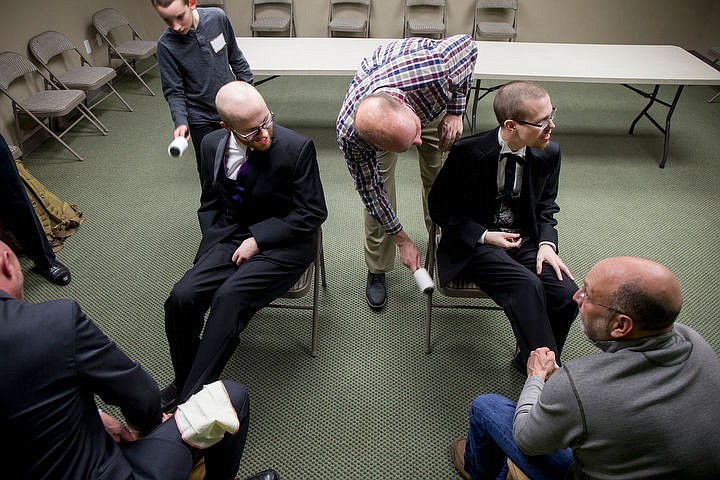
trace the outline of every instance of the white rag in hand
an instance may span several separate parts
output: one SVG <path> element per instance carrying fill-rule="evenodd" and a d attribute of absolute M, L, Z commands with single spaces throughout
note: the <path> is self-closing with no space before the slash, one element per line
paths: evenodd
<path fill-rule="evenodd" d="M 221 381 L 217 381 L 209 385 L 205 385 L 201 391 L 191 396 L 188 401 L 178 406 L 174 417 L 178 428 L 184 441 L 193 446 L 202 449 L 210 447 L 222 439 L 226 431 L 234 435 L 239 429 L 240 423 L 229 397 Z"/>

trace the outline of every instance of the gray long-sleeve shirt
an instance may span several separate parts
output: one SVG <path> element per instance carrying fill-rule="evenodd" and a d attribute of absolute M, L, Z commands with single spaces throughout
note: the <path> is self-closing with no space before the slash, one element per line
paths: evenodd
<path fill-rule="evenodd" d="M 559 448 L 573 447 L 575 460 L 573 471 L 575 478 L 610 479 L 699 479 L 720 478 L 720 361 L 714 351 L 699 334 L 687 326 L 676 324 L 672 332 L 635 341 L 612 341 L 594 342 L 604 353 L 568 361 L 545 382 L 538 376 L 528 377 L 519 399 L 515 413 L 513 435 L 518 446 L 529 455 L 545 454 Z"/>
<path fill-rule="evenodd" d="M 253 75 L 248 64 L 236 43 L 235 34 L 229 21 L 222 10 L 217 8 L 196 8 L 200 19 L 196 29 L 182 35 L 174 32 L 169 28 L 165 30 L 158 41 L 157 54 L 161 77 L 163 93 L 168 103 L 175 126 L 216 122 L 220 120 L 215 105 L 215 97 L 219 89 L 227 83 L 236 79 L 252 83 Z"/>

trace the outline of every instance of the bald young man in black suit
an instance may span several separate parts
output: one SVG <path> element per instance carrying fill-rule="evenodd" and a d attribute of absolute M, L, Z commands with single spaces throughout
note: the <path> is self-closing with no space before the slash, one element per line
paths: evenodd
<path fill-rule="evenodd" d="M 193 266 L 174 287 L 165 304 L 165 324 L 176 380 L 163 390 L 163 406 L 168 412 L 177 401 L 183 402 L 206 383 L 216 380 L 239 343 L 239 335 L 256 312 L 290 289 L 314 259 L 319 228 L 328 215 L 313 142 L 308 138 L 274 123 L 274 113 L 270 111 L 260 93 L 250 84 L 236 80 L 223 86 L 217 94 L 216 103 L 223 128 L 207 135 L 202 142 L 200 172 L 202 191 L 198 213 L 202 237 Z"/>

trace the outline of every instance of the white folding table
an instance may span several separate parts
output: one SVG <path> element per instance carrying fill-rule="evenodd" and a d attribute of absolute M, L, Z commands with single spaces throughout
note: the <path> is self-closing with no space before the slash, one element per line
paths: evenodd
<path fill-rule="evenodd" d="M 481 80 L 517 80 L 620 84 L 647 98 L 648 103 L 631 123 L 628 134 L 632 134 L 638 121 L 645 116 L 664 136 L 664 150 L 659 166 L 664 169 L 668 154 L 671 119 L 684 87 L 688 85 L 720 85 L 720 72 L 680 47 L 668 45 L 629 45 L 571 44 L 477 41 L 478 57 L 474 72 L 476 83 L 473 99 L 471 127 L 474 131 L 478 101 L 497 87 L 484 88 L 479 86 Z M 362 38 L 314 38 L 238 37 L 237 41 L 255 75 L 346 75 L 354 75 L 364 57 L 370 54 L 378 46 L 394 39 Z M 664 126 L 652 117 L 648 110 L 656 104 L 667 107 Z M 671 100 L 659 99 L 660 85 L 674 86 L 675 90 Z M 649 93 L 630 84 L 654 86 Z"/>

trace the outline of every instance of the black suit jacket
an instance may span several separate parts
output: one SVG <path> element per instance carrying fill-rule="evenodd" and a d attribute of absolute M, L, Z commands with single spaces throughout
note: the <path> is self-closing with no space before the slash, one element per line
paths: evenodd
<path fill-rule="evenodd" d="M 497 171 L 500 148 L 497 128 L 492 130 L 462 139 L 454 144 L 444 165 L 434 182 L 428 200 L 430 216 L 442 229 L 442 238 L 438 247 L 437 260 L 440 284 L 445 284 L 459 274 L 468 262 L 474 246 L 491 223 L 495 212 L 497 191 Z M 558 246 L 558 237 L 554 215 L 560 210 L 556 202 L 561 160 L 560 149 L 557 143 L 551 142 L 546 149 L 526 148 L 526 161 L 523 171 L 523 181 L 520 201 L 530 240 L 537 244 L 546 240 Z"/>
<path fill-rule="evenodd" d="M 313 143 L 310 139 L 275 123 L 272 143 L 268 152 L 253 151 L 248 160 L 249 170 L 242 208 L 236 208 L 221 183 L 230 133 L 225 130 L 218 130 L 209 134 L 203 139 L 201 147 L 202 155 L 200 176 L 202 185 L 201 204 L 198 215 L 203 236 L 197 253 L 196 260 L 209 248 L 226 239 L 252 235 L 256 239 L 260 252 L 272 258 L 308 263 L 314 259 L 317 229 L 327 217 L 327 210 Z"/>
<path fill-rule="evenodd" d="M 93 396 L 98 395 L 108 404 L 119 406 L 129 423 L 145 434 L 161 423 L 160 396 L 156 383 L 138 364 L 131 360 L 89 320 L 74 301 L 64 300 L 35 304 L 13 299 L 7 293 L 0 291 L 0 451 L 2 461 L 2 477 L 17 479 L 127 479 L 133 471 L 118 446 L 104 430 Z"/>

